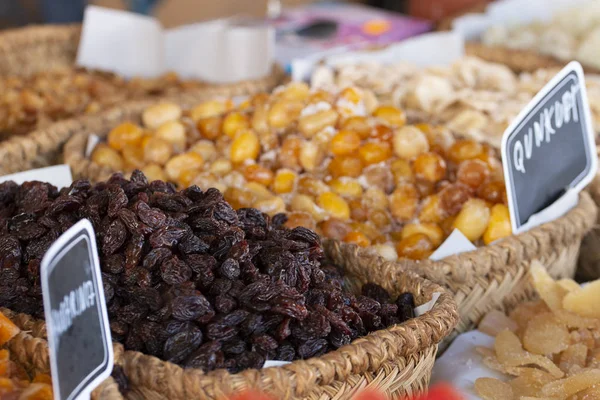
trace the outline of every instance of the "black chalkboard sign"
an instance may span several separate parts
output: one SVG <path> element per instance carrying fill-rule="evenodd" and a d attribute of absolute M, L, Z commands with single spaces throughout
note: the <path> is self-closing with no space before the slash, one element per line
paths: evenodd
<path fill-rule="evenodd" d="M 94 231 L 89 220 L 82 220 L 65 232 L 49 249 L 43 259 L 41 266 L 41 279 L 49 346 L 54 395 L 56 400 L 69 400 L 86 397 L 103 380 L 110 376 L 113 365 L 113 352 Z"/>
<path fill-rule="evenodd" d="M 579 191 L 592 180 L 597 168 L 597 160 L 594 136 L 586 90 L 583 71 L 579 63 L 571 62 L 539 92 L 504 133 L 502 145 L 502 154 L 513 232 L 517 233 L 527 229 L 526 224 L 531 216 L 543 210 L 569 190 Z"/>

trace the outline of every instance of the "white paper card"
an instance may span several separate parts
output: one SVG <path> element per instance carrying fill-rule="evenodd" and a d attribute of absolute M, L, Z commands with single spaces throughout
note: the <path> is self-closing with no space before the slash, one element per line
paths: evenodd
<path fill-rule="evenodd" d="M 267 360 L 263 366 L 263 368 L 279 367 L 292 363 L 290 362 L 285 361 Z"/>
<path fill-rule="evenodd" d="M 486 347 L 493 348 L 494 338 L 479 331 L 474 330 L 457 336 L 450 346 L 435 363 L 433 369 L 431 383 L 434 384 L 443 382 L 450 383 L 464 395 L 467 400 L 480 400 L 474 389 L 474 384 L 475 380 L 481 377 L 490 377 L 500 379 L 507 379 L 502 374 L 488 368 L 483 364 L 481 355 L 476 352 L 476 347 Z"/>
<path fill-rule="evenodd" d="M 440 292 L 436 292 L 432 294 L 432 299 L 426 303 L 423 304 L 415 308 L 414 311 L 415 317 L 421 316 L 432 309 L 437 301 L 441 295 L 441 293 Z"/>
<path fill-rule="evenodd" d="M 62 164 L 54 166 L 31 170 L 8 175 L 2 176 L 0 178 L 0 182 L 13 181 L 18 184 L 23 184 L 24 182 L 33 181 L 47 182 L 55 186 L 60 190 L 61 188 L 70 186 L 73 181 L 70 166 Z"/>
<path fill-rule="evenodd" d="M 402 62 L 410 63 L 424 67 L 450 64 L 465 56 L 464 38 L 458 32 L 433 32 L 414 37 L 376 51 L 358 51 L 344 52 L 337 54 L 329 55 L 324 58 L 312 58 L 308 60 L 293 60 L 292 65 L 292 79 L 298 81 L 309 79 L 314 68 L 321 61 L 326 65 L 333 67 L 341 65 L 367 63 L 392 64 Z"/>
<path fill-rule="evenodd" d="M 162 29 L 159 23 L 153 18 L 131 13 L 94 6 L 88 6 L 85 11 L 82 31 L 77 56 L 77 65 L 88 68 L 114 72 L 128 78 L 136 76 L 147 77 L 159 76 L 164 70 L 164 62 Z"/>
<path fill-rule="evenodd" d="M 430 259 L 436 261 L 440 260 L 449 256 L 465 252 L 476 250 L 476 246 L 467 238 L 464 235 L 460 230 L 454 229 L 452 233 L 448 237 L 429 258 Z"/>
<path fill-rule="evenodd" d="M 96 146 L 100 141 L 100 140 L 99 136 L 94 134 L 90 134 L 87 141 L 85 154 L 88 159 L 91 155 Z"/>
<path fill-rule="evenodd" d="M 218 83 L 227 83 L 259 78 L 269 74 L 274 60 L 275 34 L 273 28 L 263 23 L 254 24 L 231 18 L 186 25 L 165 31 L 156 19 L 128 12 L 93 6 L 89 6 L 85 13 L 82 33 L 77 58 L 77 65 L 88 68 L 113 72 L 128 78 L 137 76 L 146 77 L 155 77 L 167 72 L 175 72 L 183 79 L 198 79 Z"/>

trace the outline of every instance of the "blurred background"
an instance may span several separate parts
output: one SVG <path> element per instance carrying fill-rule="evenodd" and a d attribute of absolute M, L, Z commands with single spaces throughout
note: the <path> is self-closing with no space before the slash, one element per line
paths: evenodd
<path fill-rule="evenodd" d="M 240 14 L 262 16 L 266 14 L 268 0 L 83 0 L 0 0 L 0 29 L 21 26 L 29 24 L 81 22 L 83 16 L 83 12 L 86 5 L 91 4 L 131 11 L 156 16 L 166 28 L 188 23 Z M 359 3 L 437 21 L 475 3 L 481 3 L 483 0 L 345 0 L 350 3 Z M 296 6 L 319 2 L 318 0 L 281 0 L 281 7 Z"/>

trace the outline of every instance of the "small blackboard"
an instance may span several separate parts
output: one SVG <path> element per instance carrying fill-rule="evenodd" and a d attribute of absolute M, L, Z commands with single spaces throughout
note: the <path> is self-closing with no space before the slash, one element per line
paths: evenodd
<path fill-rule="evenodd" d="M 101 382 L 111 375 L 113 364 L 113 351 L 94 230 L 89 220 L 81 220 L 62 235 L 48 250 L 41 263 L 41 280 L 49 346 L 52 378 L 55 400 L 69 400 L 88 397 L 90 392 Z"/>
<path fill-rule="evenodd" d="M 569 190 L 581 191 L 594 177 L 597 167 L 597 159 L 595 143 L 583 71 L 579 62 L 571 62 L 548 83 L 533 99 L 504 133 L 502 144 L 502 156 L 513 232 L 518 233 L 530 227 L 526 225 L 531 216 L 545 209 Z"/>

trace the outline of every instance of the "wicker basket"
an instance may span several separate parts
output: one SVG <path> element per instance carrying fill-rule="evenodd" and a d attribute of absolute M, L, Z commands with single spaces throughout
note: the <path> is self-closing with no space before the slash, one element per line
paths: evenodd
<path fill-rule="evenodd" d="M 176 400 L 192 398 L 217 399 L 232 393 L 251 388 L 266 392 L 278 399 L 344 399 L 367 387 L 380 390 L 390 395 L 399 396 L 410 395 L 427 390 L 438 345 L 452 330 L 459 319 L 452 296 L 439 286 L 409 272 L 395 274 L 395 279 L 384 283 L 385 288 L 395 295 L 408 291 L 414 294 L 416 303 L 421 304 L 431 299 L 433 293 L 442 292 L 432 310 L 407 322 L 374 332 L 353 342 L 348 345 L 319 357 L 294 362 L 285 366 L 255 370 L 247 370 L 234 375 L 220 369 L 206 374 L 198 370 L 188 369 L 133 351 L 123 351 L 122 346 L 115 344 L 115 364 L 121 366 L 129 381 L 130 390 L 125 397 L 133 399 L 143 398 L 152 399 L 167 398 Z M 21 333 L 7 344 L 20 363 L 38 371 L 48 373 L 49 367 L 44 323 L 3 309 L 8 317 L 29 333 Z M 326 241 L 324 245 L 326 255 L 330 260 L 344 269 L 350 287 L 357 288 L 366 281 L 355 278 L 357 273 L 366 269 L 378 269 L 376 264 L 384 262 L 372 257 L 356 247 L 333 241 Z M 117 389 L 114 380 L 110 379 L 95 391 L 101 398 Z"/>
<path fill-rule="evenodd" d="M 405 269 L 412 269 L 423 276 L 443 286 L 453 293 L 459 310 L 460 320 L 453 335 L 447 338 L 443 345 L 447 344 L 457 334 L 473 329 L 487 312 L 494 309 L 509 310 L 518 304 L 535 296 L 535 292 L 528 278 L 528 271 L 532 262 L 538 259 L 548 270 L 549 274 L 555 278 L 574 278 L 581 242 L 584 236 L 592 229 L 597 217 L 597 209 L 589 194 L 583 191 L 577 206 L 565 215 L 552 222 L 541 225 L 521 234 L 509 237 L 497 243 L 482 247 L 474 251 L 451 256 L 439 261 L 423 260 L 416 265 L 409 260 L 403 260 L 396 263 L 380 263 L 369 269 L 363 270 L 363 278 L 380 284 L 395 280 Z"/>
<path fill-rule="evenodd" d="M 42 321 L 37 321 L 33 319 L 28 315 L 15 313 L 8 309 L 2 308 L 0 312 L 13 321 L 22 331 L 5 345 L 10 351 L 11 357 L 16 363 L 23 367 L 33 376 L 38 373 L 50 374 L 50 363 L 48 355 L 48 345 L 46 335 L 45 323 Z M 119 400 L 123 399 L 118 386 L 114 379 L 111 377 L 107 379 L 94 390 L 91 397 L 95 400 Z M 119 349 L 120 345 L 115 345 L 115 355 Z"/>
<path fill-rule="evenodd" d="M 597 221 L 593 228 L 584 238 L 582 242 L 580 255 L 577 272 L 577 279 L 582 282 L 599 279 L 600 275 L 600 214 Z M 600 206 L 600 174 L 597 175 L 588 188 L 588 191 L 596 204 Z"/>
<path fill-rule="evenodd" d="M 81 24 L 75 25 L 51 25 L 37 26 L 8 30 L 0 33 L 0 76 L 28 76 L 41 72 L 74 69 L 81 30 Z M 274 65 L 270 74 L 262 78 L 226 84 L 215 84 L 208 82 L 201 83 L 196 87 L 179 90 L 175 88 L 162 96 L 176 97 L 180 93 L 184 93 L 187 98 L 201 99 L 220 96 L 227 97 L 241 96 L 270 91 L 285 80 L 285 73 L 280 66 Z M 162 94 L 150 93 L 141 94 L 139 100 L 158 98 Z M 12 132 L 2 132 L 0 139 L 5 139 L 12 136 Z"/>

